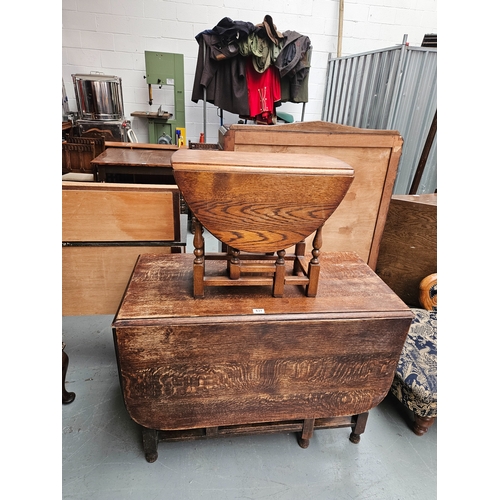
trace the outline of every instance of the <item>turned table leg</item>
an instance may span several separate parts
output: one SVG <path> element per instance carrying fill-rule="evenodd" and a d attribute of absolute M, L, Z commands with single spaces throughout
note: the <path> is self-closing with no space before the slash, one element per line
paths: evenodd
<path fill-rule="evenodd" d="M 305 449 L 309 446 L 309 442 L 312 437 L 314 429 L 314 425 L 315 419 L 304 419 L 304 422 L 302 432 L 300 437 L 298 441 L 299 446 Z"/>
<path fill-rule="evenodd" d="M 355 424 L 349 438 L 350 441 L 355 444 L 358 444 L 360 440 L 360 436 L 365 430 L 366 425 L 368 416 L 368 412 L 363 413 L 353 417 L 355 420 Z"/>
<path fill-rule="evenodd" d="M 145 456 L 147 462 L 152 463 L 156 461 L 158 457 L 158 431 L 152 429 L 142 428 L 143 445 Z"/>
<path fill-rule="evenodd" d="M 67 370 L 69 362 L 69 356 L 64 352 L 65 345 L 63 342 L 62 347 L 62 404 L 68 404 L 73 402 L 76 396 L 74 392 L 68 392 L 65 387 L 66 377 Z"/>
<path fill-rule="evenodd" d="M 313 242 L 312 258 L 309 263 L 308 272 L 309 283 L 306 287 L 306 296 L 311 297 L 315 297 L 317 293 L 319 281 L 320 267 L 319 259 L 320 249 L 322 245 L 322 225 L 316 232 Z"/>
<path fill-rule="evenodd" d="M 285 279 L 285 260 L 286 250 L 281 250 L 277 252 L 277 259 L 275 262 L 275 270 L 273 284 L 273 296 L 278 298 L 283 297 L 284 293 Z"/>
<path fill-rule="evenodd" d="M 229 278 L 233 280 L 238 280 L 241 276 L 241 262 L 239 257 L 241 252 L 237 249 L 233 248 L 230 248 L 230 254 L 231 256 L 228 262 L 228 270 Z"/>
<path fill-rule="evenodd" d="M 202 224 L 197 219 L 193 219 L 193 224 L 195 228 L 193 242 L 195 258 L 193 264 L 193 294 L 195 298 L 202 298 L 204 295 L 204 286 L 205 264 L 205 249 Z"/>

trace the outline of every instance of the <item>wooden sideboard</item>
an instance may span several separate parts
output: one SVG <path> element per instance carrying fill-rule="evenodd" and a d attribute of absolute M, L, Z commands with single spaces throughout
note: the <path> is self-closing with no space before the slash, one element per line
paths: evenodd
<path fill-rule="evenodd" d="M 157 459 L 159 441 L 204 438 L 246 433 L 299 431 L 299 445 L 306 448 L 315 428 L 352 427 L 351 440 L 357 443 L 366 423 L 367 413 L 387 395 L 413 315 L 410 310 L 355 253 L 322 253 L 322 271 L 316 298 L 306 297 L 302 286 L 289 287 L 283 298 L 272 298 L 269 287 L 210 287 L 202 299 L 194 299 L 192 293 L 193 256 L 185 254 L 158 255 L 144 254 L 139 257 L 122 302 L 112 324 L 121 388 L 126 408 L 130 416 L 142 429 L 145 455 L 150 463 Z M 226 263 L 213 260 L 207 267 L 207 273 L 219 273 Z"/>
<path fill-rule="evenodd" d="M 380 245 L 403 144 L 403 140 L 398 131 L 372 130 L 356 128 L 320 121 L 268 126 L 262 125 L 244 125 L 236 124 L 220 128 L 219 141 L 225 151 L 257 151 L 264 155 L 279 152 L 320 154 L 331 155 L 345 162 L 354 168 L 355 178 L 345 198 L 324 226 L 322 251 L 354 251 L 373 269 L 375 269 Z M 308 239 L 310 249 L 312 237 Z"/>

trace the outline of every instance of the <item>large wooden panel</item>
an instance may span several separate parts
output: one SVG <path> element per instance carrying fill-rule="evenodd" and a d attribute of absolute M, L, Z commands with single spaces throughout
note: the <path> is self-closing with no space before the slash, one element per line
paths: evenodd
<path fill-rule="evenodd" d="M 110 315 L 116 313 L 136 262 L 140 254 L 147 253 L 167 254 L 173 252 L 171 247 L 132 247 L 63 247 L 62 252 L 62 316 L 93 315 Z"/>
<path fill-rule="evenodd" d="M 425 194 L 423 195 L 393 195 L 390 205 L 385 230 L 381 241 L 379 257 L 377 267 L 377 273 L 395 292 L 406 304 L 419 307 L 419 282 L 429 274 L 437 272 L 437 194 Z"/>
<path fill-rule="evenodd" d="M 179 213 L 180 209 L 178 188 L 174 186 L 124 185 L 96 183 L 83 186 L 72 183 L 63 183 L 62 202 L 62 241 L 178 241 L 180 236 Z"/>
<path fill-rule="evenodd" d="M 361 129 L 323 122 L 305 122 L 300 123 L 272 126 L 232 125 L 225 129 L 221 139 L 225 150 L 246 151 L 258 151 L 264 154 L 280 152 L 332 155 L 354 167 L 355 178 L 346 196 L 335 212 L 327 221 L 324 227 L 322 251 L 355 251 L 373 269 L 375 269 L 379 248 L 402 148 L 403 141 L 398 131 L 385 131 Z M 308 239 L 310 249 L 312 237 Z"/>

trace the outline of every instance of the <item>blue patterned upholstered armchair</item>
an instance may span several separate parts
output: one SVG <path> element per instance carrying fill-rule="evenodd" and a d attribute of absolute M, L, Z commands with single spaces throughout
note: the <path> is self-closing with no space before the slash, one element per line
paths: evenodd
<path fill-rule="evenodd" d="M 413 432 L 420 436 L 426 433 L 437 417 L 437 272 L 423 279 L 420 284 L 420 301 L 423 309 L 412 308 L 415 317 L 410 328 L 396 371 L 391 390 L 392 394 L 414 414 Z"/>

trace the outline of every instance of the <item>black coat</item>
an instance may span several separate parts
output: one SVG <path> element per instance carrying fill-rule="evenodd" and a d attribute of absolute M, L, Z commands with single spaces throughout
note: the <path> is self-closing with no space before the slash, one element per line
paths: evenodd
<path fill-rule="evenodd" d="M 240 115 L 248 115 L 249 111 L 246 80 L 245 59 L 239 52 L 238 44 L 249 36 L 256 28 L 251 22 L 235 21 L 225 17 L 211 30 L 207 30 L 197 35 L 196 39 L 199 45 L 198 57 L 191 100 L 196 103 L 204 97 L 204 92 L 206 88 L 206 100 L 218 107 L 229 112 Z"/>

